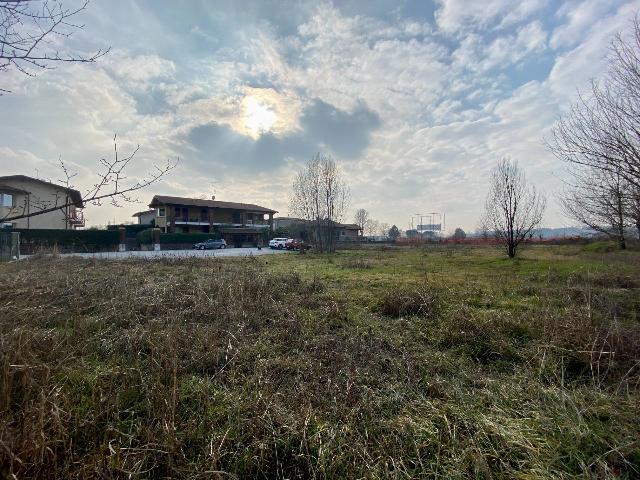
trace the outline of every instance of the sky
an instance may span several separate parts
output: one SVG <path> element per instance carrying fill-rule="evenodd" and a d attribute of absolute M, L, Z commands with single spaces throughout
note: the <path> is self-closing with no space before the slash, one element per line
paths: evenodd
<path fill-rule="evenodd" d="M 506 0 L 286 1 L 232 1 L 93 0 L 77 21 L 86 26 L 69 38 L 55 38 L 47 48 L 73 53 L 88 53 L 110 46 L 110 52 L 94 64 L 64 64 L 29 77 L 14 71 L 0 74 L 0 87 L 13 91 L 0 97 L 0 173 L 36 176 L 54 181 L 60 180 L 59 158 L 74 172 L 73 185 L 83 192 L 92 186 L 101 158 L 112 158 L 115 134 L 120 155 L 130 154 L 139 144 L 127 181 L 135 182 L 156 165 L 177 160 L 178 165 L 160 182 L 136 194 L 140 203 L 86 207 L 87 226 L 134 221 L 132 213 L 145 209 L 155 193 L 261 204 L 287 215 L 292 181 L 297 169 L 318 152 L 334 157 L 351 189 L 350 207 L 344 220 L 352 221 L 356 209 L 365 207 L 376 220 L 408 229 L 412 214 L 445 212 L 447 229 L 475 230 L 483 210 L 490 171 L 504 155 L 517 160 L 531 182 L 548 198 L 544 227 L 573 226 L 558 207 L 566 167 L 547 150 L 544 141 L 555 121 L 569 108 L 577 93 L 605 71 L 605 56 L 613 34 L 628 31 L 640 1 L 592 0 Z"/>

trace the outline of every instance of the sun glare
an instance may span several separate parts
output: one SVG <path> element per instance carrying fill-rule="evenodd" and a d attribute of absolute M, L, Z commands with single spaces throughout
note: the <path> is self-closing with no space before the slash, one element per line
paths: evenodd
<path fill-rule="evenodd" d="M 244 126 L 252 135 L 257 136 L 270 130 L 277 120 L 276 114 L 270 106 L 251 96 L 247 96 L 244 100 Z"/>

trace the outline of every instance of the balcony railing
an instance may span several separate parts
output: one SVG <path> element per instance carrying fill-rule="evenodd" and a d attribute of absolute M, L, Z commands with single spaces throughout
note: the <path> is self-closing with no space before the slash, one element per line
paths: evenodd
<path fill-rule="evenodd" d="M 69 224 L 70 224 L 74 226 L 84 227 L 85 223 L 85 219 L 82 211 L 72 211 L 68 218 Z"/>

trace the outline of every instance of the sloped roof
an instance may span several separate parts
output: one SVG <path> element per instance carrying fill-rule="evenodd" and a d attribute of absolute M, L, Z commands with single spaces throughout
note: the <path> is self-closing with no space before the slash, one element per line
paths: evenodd
<path fill-rule="evenodd" d="M 139 217 L 143 215 L 148 214 L 155 213 L 155 210 L 151 209 L 151 210 L 142 211 L 134 213 L 132 216 L 133 217 Z"/>
<path fill-rule="evenodd" d="M 207 200 L 192 198 L 157 195 L 153 197 L 149 207 L 156 207 L 160 205 L 179 205 L 199 207 L 215 208 L 239 210 L 269 213 L 277 213 L 277 211 L 268 208 L 253 204 L 220 201 L 214 200 Z"/>
<path fill-rule="evenodd" d="M 0 183 L 10 181 L 20 181 L 36 183 L 42 184 L 62 190 L 66 191 L 74 205 L 79 208 L 83 208 L 84 206 L 82 196 L 79 191 L 62 185 L 55 184 L 51 182 L 31 177 L 24 175 L 12 175 L 8 176 L 0 176 Z"/>
<path fill-rule="evenodd" d="M 341 227 L 347 229 L 354 230 L 361 230 L 360 226 L 357 224 L 340 224 Z"/>

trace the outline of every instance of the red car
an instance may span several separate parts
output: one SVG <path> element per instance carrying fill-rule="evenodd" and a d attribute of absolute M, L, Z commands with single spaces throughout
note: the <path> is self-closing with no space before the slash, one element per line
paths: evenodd
<path fill-rule="evenodd" d="M 285 243 L 285 248 L 288 250 L 299 250 L 304 249 L 306 250 L 310 248 L 310 245 L 306 244 L 304 241 L 297 239 L 288 239 Z"/>

